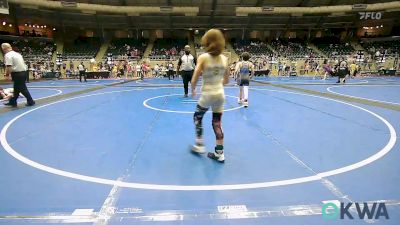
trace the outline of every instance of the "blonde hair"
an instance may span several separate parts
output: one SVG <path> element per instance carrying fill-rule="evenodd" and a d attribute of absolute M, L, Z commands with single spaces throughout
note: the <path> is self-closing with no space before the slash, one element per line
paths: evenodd
<path fill-rule="evenodd" d="M 220 30 L 216 29 L 209 29 L 203 36 L 201 40 L 202 45 L 205 47 L 205 51 L 210 54 L 214 56 L 217 56 L 221 54 L 225 48 L 225 39 L 223 34 Z"/>
<path fill-rule="evenodd" d="M 8 43 L 2 43 L 1 46 L 2 50 L 7 50 L 12 49 L 11 45 Z"/>

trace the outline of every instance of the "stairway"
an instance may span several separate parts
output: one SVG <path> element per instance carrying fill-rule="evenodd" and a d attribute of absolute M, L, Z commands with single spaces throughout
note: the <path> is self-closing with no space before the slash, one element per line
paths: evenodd
<path fill-rule="evenodd" d="M 188 43 L 189 41 L 188 45 L 190 46 L 191 50 L 191 54 L 194 56 L 196 56 L 197 50 L 196 52 L 195 44 L 195 40 L 194 42 L 193 38 L 189 38 Z"/>
<path fill-rule="evenodd" d="M 196 51 L 196 55 L 197 57 L 201 54 L 205 52 L 200 48 L 196 48 L 197 45 L 201 46 L 201 37 L 199 35 L 195 35 L 194 38 L 194 43 Z"/>
<path fill-rule="evenodd" d="M 271 50 L 275 55 L 277 53 L 275 49 L 269 44 L 267 42 L 267 45 L 266 45 L 269 50 Z"/>
<path fill-rule="evenodd" d="M 238 54 L 237 54 L 233 48 L 234 47 L 230 44 L 232 43 L 227 42 L 226 45 L 226 49 L 229 53 L 230 52 L 231 57 L 230 58 L 230 63 L 236 62 L 239 61 L 239 57 L 240 58 Z"/>
<path fill-rule="evenodd" d="M 55 63 L 56 63 L 57 55 L 57 53 L 62 54 L 63 52 L 64 42 L 60 37 L 59 39 L 55 39 L 56 49 L 57 50 L 53 53 L 52 58 L 52 62 Z"/>
<path fill-rule="evenodd" d="M 322 52 L 322 51 L 317 48 L 318 47 L 313 44 L 309 43 L 308 46 L 309 47 L 312 49 L 318 54 L 324 57 L 324 58 L 328 58 L 328 56 Z"/>
<path fill-rule="evenodd" d="M 148 44 L 144 52 L 142 60 L 143 59 L 148 59 L 151 52 L 154 46 L 155 39 L 153 38 L 151 39 L 150 39 Z"/>
<path fill-rule="evenodd" d="M 365 49 L 357 42 L 351 42 L 351 46 L 357 51 L 365 51 Z"/>
<path fill-rule="evenodd" d="M 96 62 L 101 62 L 107 52 L 108 49 L 110 45 L 110 40 L 108 40 L 103 43 L 102 44 L 98 52 L 97 53 L 95 58 Z"/>

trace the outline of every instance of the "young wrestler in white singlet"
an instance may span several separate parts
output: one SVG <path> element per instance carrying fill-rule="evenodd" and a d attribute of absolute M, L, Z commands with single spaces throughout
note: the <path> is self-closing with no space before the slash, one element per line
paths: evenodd
<path fill-rule="evenodd" d="M 225 47 L 225 40 L 221 31 L 216 29 L 212 29 L 207 31 L 202 38 L 202 43 L 206 51 L 207 52 L 199 56 L 191 83 L 192 89 L 192 96 L 196 96 L 196 84 L 201 74 L 203 76 L 202 80 L 201 95 L 194 114 L 194 122 L 196 130 L 196 138 L 195 143 L 192 148 L 192 151 L 198 153 L 204 153 L 203 134 L 202 120 L 204 115 L 211 106 L 213 112 L 212 119 L 212 124 L 216 139 L 215 152 L 208 153 L 209 158 L 222 162 L 225 160 L 223 147 L 224 133 L 223 133 L 221 120 L 225 102 L 224 85 L 228 83 L 229 79 L 229 70 L 228 59 L 222 53 Z"/>

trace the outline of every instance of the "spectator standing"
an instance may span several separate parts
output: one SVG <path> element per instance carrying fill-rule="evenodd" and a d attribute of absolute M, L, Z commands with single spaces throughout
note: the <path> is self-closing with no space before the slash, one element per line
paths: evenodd
<path fill-rule="evenodd" d="M 79 79 L 81 83 L 82 81 L 82 75 L 84 78 L 84 82 L 87 82 L 86 77 L 86 70 L 84 64 L 83 66 L 83 62 L 80 62 L 82 63 L 78 65 L 79 75 Z"/>

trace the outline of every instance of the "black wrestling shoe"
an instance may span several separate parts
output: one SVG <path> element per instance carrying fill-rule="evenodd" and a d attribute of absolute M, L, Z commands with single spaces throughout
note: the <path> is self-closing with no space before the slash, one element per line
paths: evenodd
<path fill-rule="evenodd" d="M 213 159 L 217 161 L 217 162 L 224 163 L 225 157 L 224 158 L 224 153 L 220 154 L 214 153 L 215 152 L 210 152 L 206 155 L 211 159 Z"/>
<path fill-rule="evenodd" d="M 243 105 L 246 109 L 248 106 L 249 105 L 247 100 L 244 100 Z"/>
<path fill-rule="evenodd" d="M 26 103 L 25 106 L 29 106 L 27 107 L 34 106 L 35 105 L 35 101 L 34 101 L 30 103 Z"/>
<path fill-rule="evenodd" d="M 13 107 L 17 107 L 17 103 L 12 103 L 9 102 L 4 104 L 6 106 Z"/>

